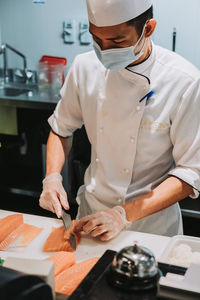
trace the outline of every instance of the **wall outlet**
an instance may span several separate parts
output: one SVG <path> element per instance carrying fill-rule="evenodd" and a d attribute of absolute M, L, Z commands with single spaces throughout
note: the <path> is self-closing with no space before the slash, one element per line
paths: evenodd
<path fill-rule="evenodd" d="M 68 44 L 72 44 L 74 43 L 75 35 L 75 21 L 73 20 L 70 20 L 63 22 L 63 37 L 64 43 Z"/>
<path fill-rule="evenodd" d="M 80 45 L 87 45 L 91 44 L 92 40 L 91 34 L 89 32 L 89 25 L 87 21 L 81 21 L 79 24 L 79 39 Z"/>

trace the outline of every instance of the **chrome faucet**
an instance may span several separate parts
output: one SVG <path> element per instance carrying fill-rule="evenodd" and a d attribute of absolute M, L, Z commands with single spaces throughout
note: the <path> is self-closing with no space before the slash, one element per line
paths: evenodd
<path fill-rule="evenodd" d="M 27 64 L 26 57 L 20 52 L 11 46 L 7 44 L 2 44 L 0 47 L 0 54 L 3 54 L 3 61 L 4 65 L 3 70 L 4 81 L 7 83 L 9 81 L 8 68 L 7 50 L 7 49 L 11 49 L 10 50 L 18 55 L 23 58 L 23 70 L 24 82 L 26 82 L 26 77 L 27 79 L 26 73 L 27 75 Z"/>

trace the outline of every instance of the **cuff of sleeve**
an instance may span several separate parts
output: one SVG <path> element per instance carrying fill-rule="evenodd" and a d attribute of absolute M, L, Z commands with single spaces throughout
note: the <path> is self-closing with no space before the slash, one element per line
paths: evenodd
<path fill-rule="evenodd" d="M 193 194 L 189 195 L 189 197 L 193 199 L 197 199 L 199 196 L 199 192 L 195 189 L 193 187 Z"/>
<path fill-rule="evenodd" d="M 193 187 L 193 193 L 190 195 L 188 196 L 190 197 L 194 199 L 195 199 L 199 197 L 198 186 L 200 186 L 200 178 L 199 174 L 195 171 L 191 169 L 187 168 L 179 167 L 174 168 L 176 169 L 171 170 L 168 174 L 176 177 L 182 180 L 187 183 Z"/>
<path fill-rule="evenodd" d="M 49 117 L 48 122 L 51 127 L 53 131 L 54 132 L 60 136 L 64 137 L 68 137 L 72 136 L 74 129 L 69 130 L 71 129 L 66 130 L 66 128 L 61 128 L 64 126 L 59 125 L 57 119 L 54 114 Z"/>

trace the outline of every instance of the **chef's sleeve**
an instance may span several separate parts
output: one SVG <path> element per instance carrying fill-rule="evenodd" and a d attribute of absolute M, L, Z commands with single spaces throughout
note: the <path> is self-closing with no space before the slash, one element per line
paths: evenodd
<path fill-rule="evenodd" d="M 171 122 L 172 122 L 170 134 L 173 145 L 173 156 L 175 163 L 176 167 L 169 172 L 169 176 L 170 175 L 177 177 L 181 179 L 193 187 L 193 194 L 189 196 L 196 199 L 199 195 L 200 187 L 200 79 L 192 83 L 192 85 L 187 89 L 182 98 L 172 118 Z"/>
<path fill-rule="evenodd" d="M 49 117 L 48 121 L 53 131 L 60 136 L 64 137 L 68 137 L 72 136 L 73 132 L 77 129 L 82 127 L 83 123 L 81 108 L 80 103 L 79 94 L 78 75 L 76 71 L 76 59 L 75 59 L 68 73 L 63 86 L 60 92 L 61 98 L 56 107 L 54 113 Z"/>

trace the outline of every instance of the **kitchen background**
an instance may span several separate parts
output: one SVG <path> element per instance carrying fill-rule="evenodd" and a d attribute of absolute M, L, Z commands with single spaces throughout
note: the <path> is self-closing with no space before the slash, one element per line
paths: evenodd
<path fill-rule="evenodd" d="M 41 56 L 45 54 L 67 57 L 69 66 L 77 54 L 92 49 L 92 45 L 80 45 L 79 36 L 79 29 L 80 23 L 87 24 L 87 17 L 85 0 L 41 0 L 42 4 L 34 4 L 34 0 L 0 0 L 0 43 L 8 43 L 26 55 L 28 64 L 28 68 L 33 69 L 37 68 L 38 62 Z M 198 29 L 200 26 L 200 20 L 199 16 L 200 8 L 200 4 L 199 0 L 154 0 L 154 14 L 158 24 L 153 40 L 157 43 L 169 49 L 172 49 L 172 42 L 173 32 L 175 28 L 177 34 L 176 45 L 176 51 L 200 68 L 200 60 L 199 56 L 200 46 L 200 40 L 198 36 Z M 72 44 L 65 44 L 63 38 L 63 22 L 72 22 L 73 31 Z M 15 54 L 9 52 L 9 64 L 12 66 L 18 66 L 21 62 L 20 58 L 17 58 Z"/>
<path fill-rule="evenodd" d="M 77 54 L 88 51 L 92 49 L 92 41 L 88 29 L 86 6 L 85 1 L 81 0 L 0 0 L 0 45 L 5 43 L 10 45 L 25 55 L 27 60 L 27 66 L 29 70 L 38 70 L 39 60 L 44 55 L 58 56 L 67 58 L 67 65 L 65 73 Z M 49 130 L 46 120 L 53 110 L 56 100 L 51 103 L 44 103 L 40 106 L 29 107 L 15 104 L 18 127 L 18 134 L 14 136 L 0 132 L 0 193 L 0 208 L 16 210 L 53 216 L 49 213 L 45 212 L 38 207 L 38 200 L 41 189 L 41 183 L 44 173 L 44 155 L 46 142 Z M 198 30 L 200 26 L 200 0 L 154 0 L 154 15 L 158 23 L 153 39 L 154 42 L 180 54 L 200 68 L 200 40 Z M 200 222 L 200 199 L 194 200 L 188 198 L 181 202 L 184 218 L 185 233 L 200 236 L 199 228 Z M 22 59 L 14 53 L 8 49 L 8 68 L 22 68 Z M 75 214 L 76 206 L 72 199 L 72 214 Z M 3 55 L 0 55 L 0 68 L 3 69 Z M 0 115 L 7 104 L 2 106 L 0 98 Z M 84 164 L 88 163 L 83 158 Z"/>

